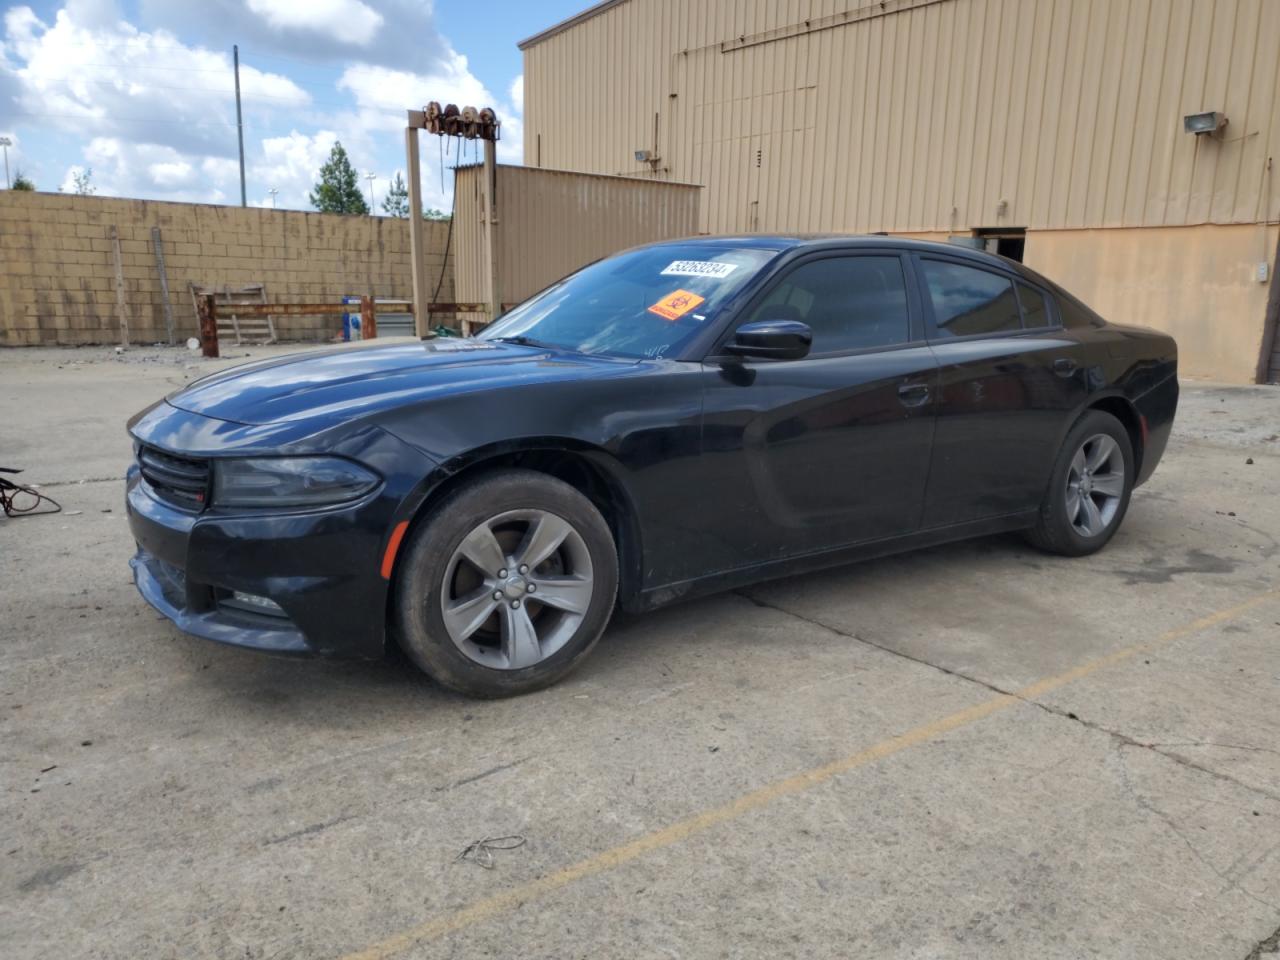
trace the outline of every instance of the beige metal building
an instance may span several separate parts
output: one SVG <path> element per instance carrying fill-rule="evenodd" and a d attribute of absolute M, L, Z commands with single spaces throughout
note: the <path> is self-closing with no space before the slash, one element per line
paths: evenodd
<path fill-rule="evenodd" d="M 704 184 L 699 227 L 706 232 L 785 231 L 886 232 L 981 243 L 1025 261 L 1071 289 L 1109 318 L 1164 328 L 1179 338 L 1184 373 L 1235 382 L 1271 378 L 1274 317 L 1267 318 L 1280 215 L 1280 0 L 607 0 L 522 42 L 525 84 L 524 151 L 526 165 Z M 1185 131 L 1184 117 L 1208 112 L 1212 133 Z"/>

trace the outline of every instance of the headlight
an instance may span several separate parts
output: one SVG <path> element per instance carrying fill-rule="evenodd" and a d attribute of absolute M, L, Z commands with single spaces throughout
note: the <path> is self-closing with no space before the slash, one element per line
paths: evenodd
<path fill-rule="evenodd" d="M 309 457 L 236 459 L 220 459 L 214 462 L 214 505 L 222 507 L 276 507 L 329 505 L 356 499 L 379 485 L 379 477 L 364 467 L 340 457 Z"/>

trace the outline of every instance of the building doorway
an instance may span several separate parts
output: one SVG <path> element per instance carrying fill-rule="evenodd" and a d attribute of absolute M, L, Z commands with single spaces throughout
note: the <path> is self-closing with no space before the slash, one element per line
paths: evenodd
<path fill-rule="evenodd" d="M 1023 262 L 1025 247 L 1025 228 L 974 228 L 973 237 L 984 242 L 980 246 L 988 252 L 997 254 L 1018 262 Z"/>

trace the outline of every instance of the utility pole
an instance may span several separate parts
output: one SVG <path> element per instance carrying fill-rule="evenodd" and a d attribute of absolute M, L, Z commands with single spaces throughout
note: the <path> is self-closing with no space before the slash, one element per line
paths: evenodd
<path fill-rule="evenodd" d="M 370 214 L 374 215 L 374 201 L 373 182 L 377 177 L 376 173 L 372 172 L 368 172 L 364 178 L 369 182 L 370 210 Z"/>
<path fill-rule="evenodd" d="M 237 122 L 239 157 L 239 166 L 242 208 L 247 206 L 245 171 L 243 130 L 238 51 L 238 45 L 233 45 L 233 57 Z"/>
<path fill-rule="evenodd" d="M 11 185 L 7 155 L 7 149 L 12 143 L 11 138 L 4 136 L 0 138 L 0 145 L 3 149 L 6 185 L 6 189 L 12 189 Z"/>
<path fill-rule="evenodd" d="M 276 207 L 276 197 L 279 192 L 277 188 L 271 187 L 268 192 L 271 197 L 272 204 L 272 208 L 275 209 Z"/>

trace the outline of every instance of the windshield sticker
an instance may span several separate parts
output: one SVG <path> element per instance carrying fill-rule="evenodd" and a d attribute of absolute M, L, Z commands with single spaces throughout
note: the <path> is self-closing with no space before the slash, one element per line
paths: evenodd
<path fill-rule="evenodd" d="M 657 315 L 669 321 L 675 321 L 704 302 L 705 298 L 694 293 L 679 289 L 665 296 L 656 303 L 648 307 L 648 311 Z"/>
<path fill-rule="evenodd" d="M 435 352 L 465 352 L 496 349 L 492 343 L 467 339 L 442 338 L 437 341 L 426 345 L 428 350 Z"/>
<path fill-rule="evenodd" d="M 700 277 L 719 279 L 726 277 L 737 268 L 737 264 L 720 262 L 687 260 L 679 260 L 671 263 L 661 271 L 661 275 L 666 275 Z"/>

